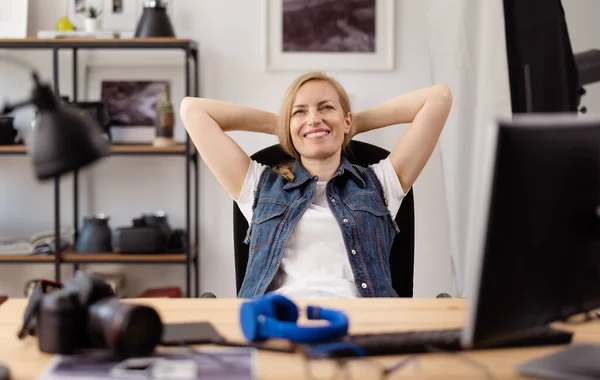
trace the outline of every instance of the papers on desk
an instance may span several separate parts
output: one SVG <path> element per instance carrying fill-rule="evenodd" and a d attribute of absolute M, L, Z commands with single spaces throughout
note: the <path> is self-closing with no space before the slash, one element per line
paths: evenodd
<path fill-rule="evenodd" d="M 232 380 L 256 380 L 256 358 L 255 349 L 248 348 L 222 349 L 205 349 L 190 350 L 182 349 L 158 354 L 149 358 L 136 358 L 120 361 L 111 357 L 104 353 L 99 353 L 86 355 L 62 356 L 56 355 L 39 378 L 43 380 L 83 379 L 87 380 L 100 379 L 170 379 L 209 379 Z"/>

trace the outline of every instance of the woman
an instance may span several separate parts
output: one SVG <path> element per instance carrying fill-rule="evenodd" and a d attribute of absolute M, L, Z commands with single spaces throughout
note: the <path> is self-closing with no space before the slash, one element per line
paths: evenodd
<path fill-rule="evenodd" d="M 389 251 L 398 228 L 394 221 L 405 193 L 414 183 L 433 151 L 451 109 L 452 97 L 448 86 L 440 85 L 421 89 L 392 99 L 356 114 L 351 112 L 348 96 L 340 83 L 322 73 L 314 72 L 302 75 L 291 84 L 285 95 L 278 115 L 216 100 L 197 98 L 184 98 L 180 111 L 183 122 L 200 155 L 221 184 L 239 206 L 250 225 L 246 241 L 250 246 L 250 258 L 239 297 L 252 297 L 275 291 L 294 298 L 329 297 L 397 297 L 390 280 Z M 402 123 L 411 123 L 386 159 L 365 169 L 351 165 L 342 154 L 352 137 L 362 132 Z M 268 168 L 252 160 L 225 132 L 234 130 L 250 131 L 277 135 L 284 150 L 297 160 L 289 164 L 275 168 Z"/>

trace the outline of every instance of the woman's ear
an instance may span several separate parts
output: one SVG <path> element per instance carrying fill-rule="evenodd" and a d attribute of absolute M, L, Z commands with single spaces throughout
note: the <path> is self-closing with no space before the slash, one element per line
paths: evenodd
<path fill-rule="evenodd" d="M 348 113 L 344 119 L 345 119 L 345 127 L 344 132 L 345 134 L 349 134 L 351 132 L 354 120 L 354 116 L 352 112 L 348 112 Z"/>

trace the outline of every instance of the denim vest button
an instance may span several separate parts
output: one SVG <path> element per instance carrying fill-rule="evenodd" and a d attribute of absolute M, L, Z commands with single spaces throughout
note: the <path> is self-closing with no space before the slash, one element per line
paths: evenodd
<path fill-rule="evenodd" d="M 333 198 L 331 198 L 331 201 L 332 203 L 336 203 L 336 200 Z"/>
<path fill-rule="evenodd" d="M 356 254 L 356 250 L 352 249 L 351 252 L 354 256 Z"/>
<path fill-rule="evenodd" d="M 367 288 L 367 284 L 365 283 L 363 283 L 361 284 L 362 288 Z"/>
<path fill-rule="evenodd" d="M 348 223 L 348 219 L 346 218 L 344 218 L 343 221 L 344 223 Z"/>

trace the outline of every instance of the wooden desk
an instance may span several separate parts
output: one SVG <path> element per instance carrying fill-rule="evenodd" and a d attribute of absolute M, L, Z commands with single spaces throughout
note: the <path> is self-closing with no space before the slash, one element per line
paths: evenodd
<path fill-rule="evenodd" d="M 330 300 L 296 301 L 300 305 L 312 304 L 345 310 L 351 316 L 350 333 L 462 327 L 466 313 L 467 301 L 460 299 L 359 299 L 355 300 Z M 238 323 L 238 311 L 242 300 L 236 299 L 137 299 L 126 301 L 150 305 L 156 308 L 165 322 L 178 322 L 207 320 L 213 323 L 222 335 L 234 340 L 242 340 L 243 336 Z M 52 356 L 39 352 L 35 337 L 20 342 L 15 335 L 21 324 L 26 301 L 22 299 L 9 299 L 0 309 L 0 361 L 9 367 L 15 379 L 35 379 L 42 371 Z M 418 367 L 409 364 L 389 379 L 480 379 L 485 377 L 482 371 L 451 354 L 427 354 L 418 356 Z M 534 348 L 464 352 L 461 357 L 474 360 L 486 367 L 497 379 L 519 379 L 513 368 L 518 363 L 556 351 L 559 347 Z M 306 379 L 304 361 L 300 355 L 267 352 L 261 351 L 258 355 L 258 379 Z M 574 340 L 579 342 L 588 341 L 600 343 L 600 319 L 585 324 L 567 326 L 576 334 Z M 386 364 L 393 364 L 403 357 L 398 356 L 374 359 Z M 563 325 L 556 325 L 562 328 L 568 328 Z"/>

